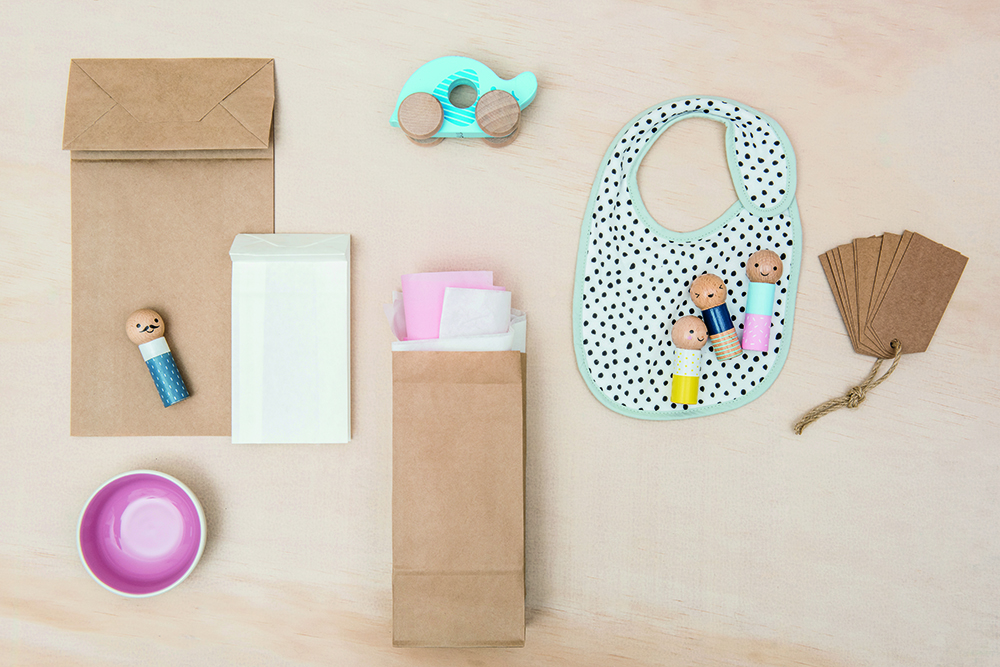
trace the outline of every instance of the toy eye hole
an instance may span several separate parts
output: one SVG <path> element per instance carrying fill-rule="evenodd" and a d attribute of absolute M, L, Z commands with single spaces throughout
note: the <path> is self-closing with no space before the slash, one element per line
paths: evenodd
<path fill-rule="evenodd" d="M 758 262 L 757 264 L 756 262 L 754 265 L 755 268 L 758 268 L 759 266 Z"/>
<path fill-rule="evenodd" d="M 721 290 L 725 289 L 724 283 L 723 285 L 720 285 L 719 288 Z"/>
<path fill-rule="evenodd" d="M 690 334 L 694 334 L 694 330 L 690 330 L 689 332 Z"/>
<path fill-rule="evenodd" d="M 772 270 L 777 271 L 778 267 L 776 266 L 772 268 L 774 269 Z"/>
<path fill-rule="evenodd" d="M 158 323 L 158 318 L 154 318 L 154 322 Z"/>
<path fill-rule="evenodd" d="M 696 293 L 698 292 L 694 293 L 694 295 L 696 298 L 700 297 L 700 293 Z"/>
<path fill-rule="evenodd" d="M 141 324 L 138 324 L 137 322 L 136 327 L 137 328 L 141 328 Z"/>

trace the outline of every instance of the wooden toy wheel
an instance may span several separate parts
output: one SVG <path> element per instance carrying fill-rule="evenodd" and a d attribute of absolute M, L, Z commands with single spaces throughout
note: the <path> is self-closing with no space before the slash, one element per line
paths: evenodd
<path fill-rule="evenodd" d="M 516 139 L 520 130 L 519 124 L 509 135 L 495 138 L 491 137 L 484 138 L 481 140 L 489 146 L 496 148 L 500 148 L 508 145 Z"/>
<path fill-rule="evenodd" d="M 434 145 L 440 142 L 441 138 L 434 139 L 433 135 L 437 133 L 443 124 L 443 110 L 441 104 L 434 96 L 427 93 L 420 92 L 409 95 L 400 104 L 397 115 L 399 126 L 414 143 L 425 146 Z"/>
<path fill-rule="evenodd" d="M 419 146 L 425 147 L 429 147 L 434 146 L 440 143 L 444 140 L 444 137 L 438 137 L 424 140 L 420 140 L 409 137 L 408 138 L 411 142 Z"/>
<path fill-rule="evenodd" d="M 520 108 L 515 98 L 509 92 L 498 90 L 493 90 L 482 95 L 476 105 L 475 114 L 476 121 L 484 132 L 492 137 L 499 138 L 505 138 L 515 133 L 520 121 Z"/>

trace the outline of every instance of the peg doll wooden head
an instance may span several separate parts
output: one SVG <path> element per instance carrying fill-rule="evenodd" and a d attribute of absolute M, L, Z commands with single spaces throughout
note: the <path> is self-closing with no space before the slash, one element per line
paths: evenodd
<path fill-rule="evenodd" d="M 703 321 L 699 318 L 695 316 L 684 316 L 677 321 L 674 325 L 671 332 L 672 341 L 677 348 L 689 350 L 700 350 L 706 343 L 708 339 L 707 329 Z"/>
<path fill-rule="evenodd" d="M 141 309 L 133 312 L 126 321 L 126 334 L 133 343 L 137 345 L 143 344 L 165 335 L 165 324 L 162 317 L 156 311 L 149 309 Z"/>
<path fill-rule="evenodd" d="M 775 284 L 780 277 L 783 271 L 783 264 L 779 256 L 773 250 L 767 249 L 762 249 L 752 254 L 746 261 L 746 273 L 751 282 Z"/>
<path fill-rule="evenodd" d="M 697 307 L 704 311 L 725 304 L 728 292 L 726 285 L 723 279 L 713 274 L 706 273 L 694 280 L 691 285 L 690 292 L 692 300 Z"/>

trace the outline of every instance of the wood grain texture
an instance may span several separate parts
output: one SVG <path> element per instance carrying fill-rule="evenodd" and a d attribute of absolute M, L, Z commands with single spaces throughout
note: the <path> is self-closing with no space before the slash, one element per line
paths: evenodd
<path fill-rule="evenodd" d="M 4 103 L 0 108 L 0 504 L 0 664 L 485 665 L 995 665 L 1000 657 L 1000 457 L 996 445 L 1000 399 L 1000 317 L 983 287 L 999 284 L 1000 128 L 991 109 L 1000 97 L 1000 9 L 990 3 L 761 2 L 739 8 L 727 3 L 582 3 L 390 2 L 336 6 L 308 0 L 160 4 L 13 0 L 5 5 L 0 30 Z M 276 232 L 352 233 L 353 441 L 347 446 L 234 446 L 225 438 L 69 438 L 70 301 L 69 154 L 59 151 L 69 62 L 72 57 L 274 57 L 277 88 L 274 129 Z M 769 392 L 745 408 L 707 418 L 667 423 L 640 422 L 615 414 L 596 402 L 577 371 L 571 337 L 571 295 L 581 220 L 600 159 L 618 130 L 638 112 L 672 96 L 719 93 L 776 118 L 795 146 L 804 246 L 793 342 L 785 368 Z M 527 400 L 526 561 L 528 624 L 524 649 L 434 651 L 391 649 L 391 384 L 389 335 L 381 309 L 404 272 L 491 268 L 529 316 Z M 968 266 L 928 352 L 909 356 L 858 410 L 833 413 L 796 438 L 790 426 L 810 406 L 843 392 L 866 374 L 871 360 L 853 352 L 817 255 L 852 239 L 910 228 L 969 256 Z M 74 530 L 81 505 L 98 485 L 120 471 L 155 468 L 183 480 L 203 500 L 211 532 L 203 560 L 182 587 L 148 600 L 120 600 L 90 581 L 75 553 Z M 455 140 L 421 151 L 388 124 L 399 90 L 417 66 L 444 54 L 467 54 L 507 78 L 531 70 L 539 79 L 538 97 L 524 112 L 517 141 L 497 152 L 477 141 Z M 695 230 L 734 201 L 717 123 L 680 122 L 650 151 L 638 177 L 644 201 L 658 221 L 677 230 Z"/>
<path fill-rule="evenodd" d="M 518 103 L 510 93 L 500 90 L 493 90 L 483 94 L 477 103 L 475 111 L 476 119 L 481 129 L 493 138 L 501 138 L 511 134 L 518 126 L 520 115 L 520 110 Z"/>
<path fill-rule="evenodd" d="M 408 96 L 400 104 L 398 112 L 399 123 L 402 130 L 412 139 L 419 142 L 429 140 L 441 127 L 444 118 L 441 104 L 432 94 L 419 92 Z"/>

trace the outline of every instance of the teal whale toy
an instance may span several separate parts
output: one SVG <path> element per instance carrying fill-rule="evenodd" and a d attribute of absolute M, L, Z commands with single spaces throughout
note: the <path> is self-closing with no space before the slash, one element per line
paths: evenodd
<path fill-rule="evenodd" d="M 488 67 L 473 59 L 460 56 L 446 56 L 426 63 L 413 73 L 402 88 L 389 124 L 401 128 L 414 143 L 431 146 L 446 138 L 482 138 L 492 146 L 503 146 L 513 141 L 519 131 L 521 111 L 534 100 L 537 89 L 537 78 L 530 72 L 524 72 L 509 80 L 502 79 Z M 476 100 L 465 108 L 457 106 L 451 100 L 451 93 L 460 86 L 468 86 L 476 92 Z"/>

